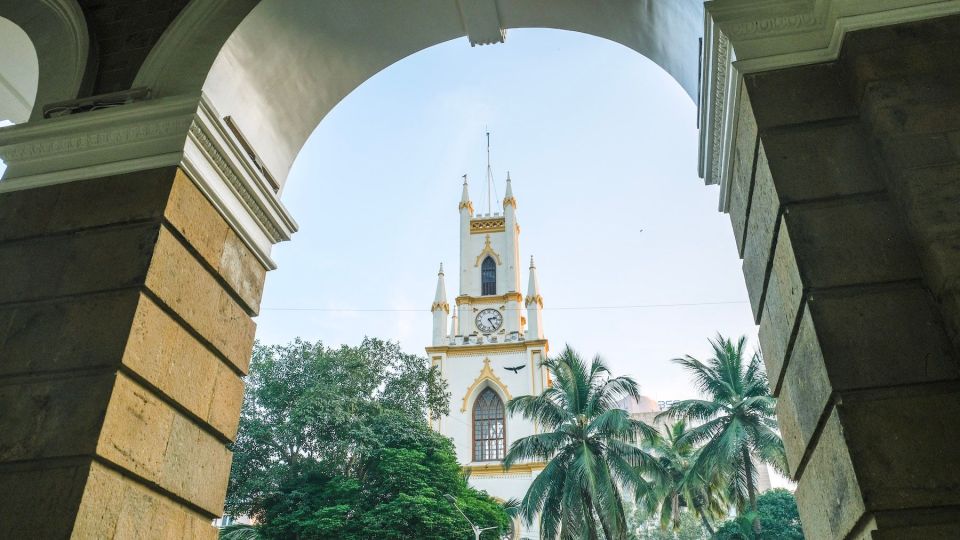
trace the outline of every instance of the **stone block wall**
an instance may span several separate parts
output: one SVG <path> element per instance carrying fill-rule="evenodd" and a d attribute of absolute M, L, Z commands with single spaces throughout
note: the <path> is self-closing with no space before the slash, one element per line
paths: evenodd
<path fill-rule="evenodd" d="M 141 172 L 2 194 L 0 200 L 0 349 L 0 493 L 17 494 L 0 504 L 0 538 L 59 537 L 161 538 L 216 537 L 209 520 L 220 515 L 232 456 L 225 446 L 235 437 L 246 369 L 254 336 L 254 322 L 266 271 L 185 174 L 175 167 Z"/>
<path fill-rule="evenodd" d="M 954 17 L 847 34 L 839 61 L 745 76 L 733 165 L 730 214 L 772 386 L 779 399 L 778 414 L 808 538 L 936 538 L 960 535 L 960 457 L 951 434 L 960 432 L 960 310 L 957 301 L 960 284 L 960 148 L 956 143 L 960 126 L 960 18 Z"/>

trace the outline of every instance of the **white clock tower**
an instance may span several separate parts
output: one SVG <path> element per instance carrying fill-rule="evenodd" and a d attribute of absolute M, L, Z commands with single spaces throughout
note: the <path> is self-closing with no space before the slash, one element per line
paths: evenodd
<path fill-rule="evenodd" d="M 452 393 L 449 416 L 430 419 L 432 428 L 454 440 L 459 461 L 470 471 L 470 484 L 500 499 L 522 498 L 533 479 L 543 469 L 544 463 L 515 464 L 508 472 L 503 469 L 502 461 L 512 441 L 539 432 L 536 423 L 507 413 L 504 406 L 511 398 L 522 395 L 538 395 L 549 383 L 548 373 L 539 365 L 548 352 L 548 343 L 543 334 L 542 303 L 534 262 L 531 256 L 526 297 L 521 292 L 521 282 L 516 203 L 508 174 L 502 213 L 475 214 L 465 178 L 460 204 L 460 254 L 459 293 L 452 308 L 447 301 L 443 268 L 441 264 L 433 305 L 433 342 L 426 350 L 433 365 L 438 366 Z M 519 531 L 518 538 L 540 538 L 536 527 Z"/>

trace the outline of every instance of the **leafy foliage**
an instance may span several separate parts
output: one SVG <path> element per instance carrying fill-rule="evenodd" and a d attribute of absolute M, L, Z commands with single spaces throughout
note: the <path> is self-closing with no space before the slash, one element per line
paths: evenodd
<path fill-rule="evenodd" d="M 349 476 L 356 473 L 359 456 L 378 441 L 372 421 L 382 408 L 390 408 L 416 418 L 447 413 L 449 398 L 444 381 L 424 358 L 402 353 L 398 344 L 367 337 L 358 347 L 343 346 L 335 349 L 297 339 L 288 345 L 265 346 L 255 343 L 241 414 L 226 502 L 226 510 L 233 514 L 254 514 L 258 501 L 277 491 L 284 482 L 299 477 L 303 470 L 321 463 L 325 470 Z"/>
<path fill-rule="evenodd" d="M 741 513 L 749 506 L 756 512 L 756 460 L 766 463 L 783 473 L 786 468 L 785 453 L 775 418 L 775 398 L 770 395 L 767 379 L 759 353 L 755 353 L 748 362 L 744 359 L 746 338 L 742 337 L 735 343 L 719 334 L 716 339 L 710 341 L 715 355 L 705 363 L 690 356 L 673 360 L 691 372 L 699 391 L 710 398 L 703 400 L 686 400 L 675 403 L 661 415 L 670 418 L 683 418 L 699 425 L 689 430 L 684 437 L 685 442 L 697 446 L 702 444 L 693 471 L 706 477 L 712 474 L 721 474 L 729 479 L 729 496 Z M 760 536 L 761 524 L 758 519 L 754 519 L 755 536 Z"/>
<path fill-rule="evenodd" d="M 693 512 L 685 510 L 678 513 L 679 523 L 676 528 L 672 527 L 665 528 L 661 527 L 659 516 L 649 520 L 650 514 L 640 507 L 635 506 L 632 511 L 628 513 L 628 523 L 629 529 L 628 540 L 707 540 L 712 537 L 704 530 L 701 522 Z"/>
<path fill-rule="evenodd" d="M 444 382 L 425 359 L 401 353 L 397 344 L 366 338 L 360 346 L 334 349 L 298 340 L 286 346 L 255 346 L 241 418 L 228 494 L 228 512 L 254 516 L 260 525 L 230 532 L 249 538 L 278 539 L 472 539 L 469 525 L 443 495 L 452 494 L 465 514 L 478 525 L 495 527 L 502 533 L 510 526 L 506 511 L 490 497 L 469 487 L 456 458 L 452 442 L 428 428 L 425 416 L 446 414 L 449 398 Z"/>
<path fill-rule="evenodd" d="M 509 528 L 509 519 L 501 506 L 485 494 L 469 488 L 458 464 L 450 441 L 429 429 L 426 423 L 386 409 L 376 420 L 382 436 L 377 445 L 359 461 L 359 474 L 355 477 L 347 477 L 316 467 L 281 486 L 277 493 L 266 499 L 258 516 L 263 523 L 258 530 L 264 539 L 334 539 L 355 540 L 373 538 L 395 540 L 412 538 L 437 539 L 473 538 L 468 525 L 444 496 L 449 493 L 455 496 L 464 513 L 478 525 L 498 527 L 500 534 Z"/>
<path fill-rule="evenodd" d="M 648 452 L 656 458 L 657 467 L 641 467 L 641 471 L 649 482 L 649 486 L 638 494 L 638 501 L 649 515 L 658 514 L 660 529 L 680 530 L 683 519 L 689 511 L 697 515 L 709 533 L 713 532 L 709 519 L 722 519 L 726 516 L 727 502 L 724 496 L 724 486 L 727 478 L 712 471 L 699 471 L 693 468 L 699 456 L 699 450 L 690 443 L 686 424 L 683 420 L 666 427 L 666 432 L 648 440 L 646 447 Z"/>
<path fill-rule="evenodd" d="M 626 539 L 627 529 L 621 488 L 635 493 L 647 484 L 637 471 L 639 466 L 658 467 L 654 458 L 635 446 L 643 437 L 654 437 L 655 429 L 631 417 L 616 405 L 625 396 L 639 397 L 638 385 L 630 377 L 611 377 L 608 368 L 598 356 L 589 365 L 568 346 L 559 356 L 543 361 L 553 377 L 553 386 L 537 396 L 521 396 L 510 401 L 507 410 L 538 422 L 545 432 L 515 440 L 505 459 L 505 467 L 524 461 L 546 461 L 547 465 L 534 480 L 520 504 L 519 515 L 529 524 L 539 513 L 542 538 L 600 538 L 599 528 L 607 540 Z"/>
<path fill-rule="evenodd" d="M 790 491 L 783 489 L 774 489 L 761 494 L 757 499 L 758 515 L 762 528 L 762 539 L 767 540 L 800 540 L 804 539 L 795 497 Z M 718 540 L 749 540 L 753 538 L 752 525 L 752 513 L 748 513 L 748 519 L 736 519 L 725 522 L 718 530 L 714 538 Z"/>

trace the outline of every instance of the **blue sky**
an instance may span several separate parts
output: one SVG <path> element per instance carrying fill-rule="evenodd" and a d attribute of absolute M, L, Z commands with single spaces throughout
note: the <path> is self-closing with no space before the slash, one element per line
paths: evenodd
<path fill-rule="evenodd" d="M 521 257 L 535 255 L 545 304 L 544 327 L 555 353 L 567 342 L 586 355 L 602 354 L 617 374 L 632 374 L 656 400 L 694 396 L 687 377 L 668 360 L 684 354 L 707 357 L 709 337 L 719 332 L 756 338 L 728 216 L 717 213 L 718 188 L 704 186 L 697 174 L 696 105 L 666 73 L 638 53 L 599 38 L 555 30 L 511 30 L 505 44 L 473 48 L 462 38 L 422 51 L 384 70 L 349 95 L 323 120 L 302 150 L 285 187 L 283 199 L 301 226 L 293 241 L 276 246 L 273 254 L 280 268 L 268 275 L 257 334 L 264 343 L 286 342 L 297 336 L 330 344 L 356 343 L 366 335 L 398 340 L 406 351 L 421 354 L 431 335 L 430 306 L 439 262 L 447 264 L 448 278 L 457 274 L 459 178 L 470 174 L 475 208 L 484 211 L 485 126 L 492 132 L 492 162 L 501 198 L 507 169 L 512 175 L 521 229 Z M 714 305 L 614 309 L 608 306 L 705 303 L 734 302 Z M 452 300 L 457 286 L 452 277 L 446 286 Z"/>
<path fill-rule="evenodd" d="M 289 176 L 282 198 L 301 226 L 293 241 L 275 246 L 273 255 L 280 268 L 268 275 L 258 326 L 258 339 L 277 344 L 299 337 L 332 345 L 355 344 L 367 335 L 399 341 L 406 351 L 421 355 L 431 336 L 430 307 L 440 261 L 448 267 L 448 298 L 455 298 L 458 251 L 458 211 L 461 175 L 470 175 L 475 209 L 485 213 L 485 129 L 492 131 L 492 163 L 501 199 L 506 171 L 511 171 L 521 227 L 521 258 L 535 255 L 544 303 L 544 327 L 554 353 L 568 343 L 585 355 L 602 354 L 616 374 L 630 374 L 654 399 L 677 399 L 696 395 L 686 375 L 668 360 L 680 355 L 709 356 L 708 338 L 717 332 L 757 340 L 728 217 L 717 212 L 718 188 L 704 186 L 697 174 L 696 105 L 664 71 L 632 50 L 596 37 L 556 30 L 515 30 L 501 46 L 470 47 L 465 37 L 424 50 L 382 71 L 349 95 L 323 120 L 303 148 Z M 695 306 L 620 308 L 664 304 L 708 304 Z"/>

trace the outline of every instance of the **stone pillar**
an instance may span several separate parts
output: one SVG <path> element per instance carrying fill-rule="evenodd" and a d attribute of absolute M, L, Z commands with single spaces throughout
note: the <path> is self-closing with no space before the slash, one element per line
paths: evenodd
<path fill-rule="evenodd" d="M 250 317 L 256 314 L 266 271 L 186 175 L 175 166 L 0 194 L 0 410 L 0 493 L 0 538 L 76 538 L 216 537 L 209 520 L 220 514 L 232 456 L 226 447 L 235 435 L 255 325 Z"/>
<path fill-rule="evenodd" d="M 960 267 L 960 129 L 960 18 L 950 17 L 847 34 L 839 61 L 745 75 L 732 162 L 730 210 L 772 387 L 779 398 L 778 413 L 806 534 L 809 539 L 943 539 L 960 537 L 960 454 L 955 437 L 960 431 L 960 364 L 958 358 Z"/>
<path fill-rule="evenodd" d="M 231 463 L 229 444 L 235 437 L 257 313 L 272 244 L 289 238 L 296 226 L 277 199 L 277 188 L 250 150 L 204 97 L 152 100 L 0 129 L 0 155 L 9 167 L 0 187 L 0 494 L 0 538 L 216 538 L 210 519 L 220 516 Z"/>

